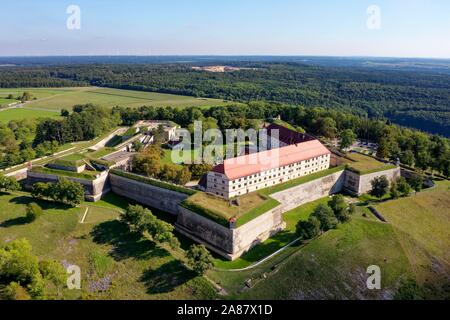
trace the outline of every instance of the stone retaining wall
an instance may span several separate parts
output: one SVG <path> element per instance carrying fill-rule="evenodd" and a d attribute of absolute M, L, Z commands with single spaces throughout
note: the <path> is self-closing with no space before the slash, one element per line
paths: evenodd
<path fill-rule="evenodd" d="M 356 173 L 349 170 L 346 171 L 345 184 L 345 190 L 357 196 L 370 192 L 372 188 L 371 181 L 378 177 L 386 176 L 390 182 L 394 181 L 396 179 L 401 176 L 401 171 L 399 166 L 395 168 L 368 174 L 364 175 L 360 175 Z"/>
<path fill-rule="evenodd" d="M 296 208 L 302 205 L 339 192 L 343 189 L 345 180 L 345 170 L 343 170 L 338 172 L 303 184 L 271 195 L 270 196 L 278 201 L 282 204 L 282 213 L 286 212 Z"/>
<path fill-rule="evenodd" d="M 86 170 L 86 164 L 82 164 L 81 166 L 67 166 L 54 163 L 50 163 L 46 165 L 48 166 L 47 167 L 58 170 L 74 172 L 79 173 L 81 173 Z"/>
<path fill-rule="evenodd" d="M 283 220 L 281 207 L 279 206 L 235 229 L 227 228 L 186 208 L 180 207 L 178 218 L 175 226 L 178 231 L 194 240 L 203 244 L 211 250 L 230 260 L 236 259 L 256 245 L 261 243 L 266 240 L 271 236 L 284 229 L 286 225 Z"/>
<path fill-rule="evenodd" d="M 152 207 L 172 214 L 177 215 L 179 211 L 178 205 L 188 197 L 189 195 L 157 187 L 152 185 L 116 175 L 110 172 L 110 183 L 112 192 L 119 195 L 135 201 L 144 205 Z"/>
<path fill-rule="evenodd" d="M 94 180 L 89 180 L 71 177 L 63 177 L 71 181 L 79 183 L 84 187 L 85 191 L 85 197 L 86 201 L 90 201 L 94 202 L 100 200 L 102 196 L 110 191 L 110 186 L 107 172 L 103 172 L 100 177 Z M 38 182 L 51 183 L 55 183 L 62 177 L 56 175 L 45 173 L 27 171 L 27 180 L 25 184 L 26 188 L 31 189 L 34 184 Z"/>

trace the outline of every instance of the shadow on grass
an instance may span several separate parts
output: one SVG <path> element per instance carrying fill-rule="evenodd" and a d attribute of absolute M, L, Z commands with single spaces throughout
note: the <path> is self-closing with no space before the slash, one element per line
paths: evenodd
<path fill-rule="evenodd" d="M 144 273 L 140 279 L 147 287 L 147 293 L 151 294 L 166 293 L 173 291 L 177 287 L 186 283 L 192 279 L 196 277 L 195 272 L 187 269 L 180 261 L 176 260 L 171 261 L 166 263 L 155 270 L 150 269 L 144 272 Z"/>
<path fill-rule="evenodd" d="M 241 266 L 240 262 L 244 262 L 245 266 L 251 265 L 265 258 L 279 250 L 293 241 L 299 236 L 290 231 L 281 231 L 269 239 L 264 242 L 255 242 L 254 245 L 255 245 L 251 250 L 244 254 L 235 262 L 237 269 Z M 303 242 L 299 241 L 291 246 L 294 247 L 301 246 Z M 230 262 L 217 255 L 214 255 L 215 258 L 218 258 L 224 262 Z M 231 261 L 230 264 L 234 264 Z"/>
<path fill-rule="evenodd" d="M 166 257 L 170 255 L 167 251 L 158 247 L 151 241 L 137 234 L 130 233 L 127 225 L 119 221 L 108 221 L 95 226 L 91 234 L 95 243 L 100 244 L 109 244 L 113 246 L 113 248 L 110 254 L 114 259 L 119 261 L 127 258 L 144 259 L 159 257 Z"/>
<path fill-rule="evenodd" d="M 102 196 L 101 200 L 107 204 L 117 207 L 123 210 L 127 209 L 129 205 L 133 205 L 137 204 L 134 201 L 126 199 L 127 198 L 122 197 L 111 192 L 110 192 Z"/>
<path fill-rule="evenodd" d="M 10 204 L 11 203 L 22 205 L 27 205 L 31 203 L 35 203 L 39 205 L 42 209 L 47 210 L 53 209 L 58 210 L 66 210 L 73 209 L 73 207 L 71 206 L 58 203 L 50 201 L 35 199 L 29 196 L 18 196 L 9 200 Z"/>
<path fill-rule="evenodd" d="M 31 222 L 28 218 L 24 217 L 18 217 L 16 218 L 15 218 L 8 220 L 5 221 L 0 224 L 0 228 L 7 228 L 15 226 L 23 225 L 31 223 Z"/>
<path fill-rule="evenodd" d="M 130 205 L 139 205 L 150 210 L 157 218 L 172 224 L 176 222 L 176 216 L 172 214 L 165 212 L 155 208 L 138 203 L 134 201 L 110 192 L 103 196 L 101 199 L 104 203 L 112 206 L 117 207 L 125 211 Z"/>

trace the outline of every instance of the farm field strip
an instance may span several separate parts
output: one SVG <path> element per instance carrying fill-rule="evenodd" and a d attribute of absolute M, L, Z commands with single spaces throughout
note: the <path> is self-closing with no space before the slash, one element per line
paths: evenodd
<path fill-rule="evenodd" d="M 106 88 L 88 87 L 84 88 L 74 88 L 62 92 L 58 91 L 45 95 L 33 89 L 28 89 L 32 94 L 36 94 L 38 98 L 36 101 L 30 101 L 26 103 L 27 107 L 34 108 L 58 110 L 65 109 L 71 110 L 74 105 L 81 104 L 91 103 L 111 108 L 115 106 L 131 107 L 152 106 L 166 107 L 170 106 L 175 107 L 181 107 L 198 106 L 200 107 L 222 105 L 226 104 L 223 100 L 216 99 L 200 98 L 176 95 L 149 92 L 126 90 Z"/>

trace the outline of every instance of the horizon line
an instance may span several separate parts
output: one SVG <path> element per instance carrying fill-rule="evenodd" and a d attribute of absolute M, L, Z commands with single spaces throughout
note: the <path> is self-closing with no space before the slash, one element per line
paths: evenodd
<path fill-rule="evenodd" d="M 392 56 L 358 55 L 319 55 L 285 54 L 163 54 L 159 55 L 139 54 L 81 54 L 69 55 L 65 54 L 35 55 L 0 55 L 0 58 L 41 58 L 64 57 L 68 58 L 85 57 L 278 57 L 282 58 L 284 57 L 293 58 L 297 57 L 314 58 L 354 58 L 352 59 L 360 58 L 399 59 L 417 59 L 440 60 L 450 60 L 450 57 L 415 56 Z"/>

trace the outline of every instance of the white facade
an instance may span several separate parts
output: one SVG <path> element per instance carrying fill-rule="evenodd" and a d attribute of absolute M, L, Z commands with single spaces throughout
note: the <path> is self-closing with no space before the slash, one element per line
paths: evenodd
<path fill-rule="evenodd" d="M 207 176 L 207 187 L 206 192 L 210 193 L 223 198 L 229 199 L 253 192 L 279 184 L 317 172 L 328 169 L 330 166 L 330 154 L 320 156 L 287 165 L 282 167 L 279 167 L 250 175 L 233 180 L 229 180 L 226 175 L 216 172 L 209 172 Z"/>

